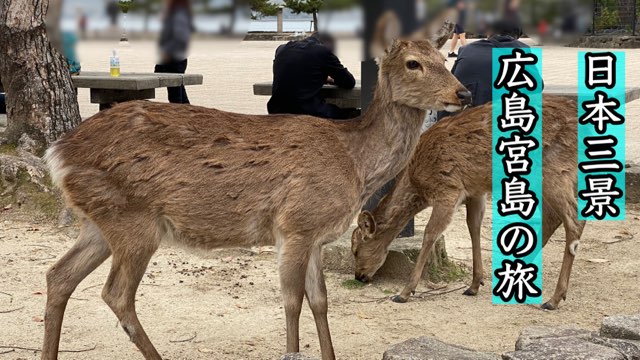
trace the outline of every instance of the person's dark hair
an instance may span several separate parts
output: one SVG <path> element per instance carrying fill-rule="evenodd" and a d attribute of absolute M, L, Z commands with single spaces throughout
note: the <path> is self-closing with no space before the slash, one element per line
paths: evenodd
<path fill-rule="evenodd" d="M 335 47 L 335 38 L 331 35 L 327 33 L 316 32 L 309 37 L 314 38 L 332 50 L 332 52 Z"/>
<path fill-rule="evenodd" d="M 504 20 L 497 20 L 489 26 L 489 29 L 494 36 L 498 35 L 501 36 L 510 36 L 516 39 L 518 39 L 523 35 L 522 28 L 516 23 L 512 21 Z"/>

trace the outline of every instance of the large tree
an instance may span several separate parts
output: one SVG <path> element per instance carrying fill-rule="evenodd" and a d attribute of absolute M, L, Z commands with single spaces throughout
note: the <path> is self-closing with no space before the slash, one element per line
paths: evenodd
<path fill-rule="evenodd" d="M 324 5 L 324 0 L 284 0 L 285 6 L 290 9 L 293 13 L 297 14 L 304 13 L 312 14 L 313 17 L 314 31 L 318 32 L 318 18 L 317 14 Z"/>
<path fill-rule="evenodd" d="M 9 142 L 16 144 L 21 135 L 26 134 L 37 142 L 39 149 L 43 150 L 55 140 L 78 125 L 81 120 L 76 95 L 66 59 L 51 43 L 47 35 L 45 20 L 50 0 L 1 0 L 0 8 L 0 79 L 6 92 L 8 116 L 8 125 L 5 135 Z M 60 14 L 61 0 L 51 0 L 55 13 Z"/>
<path fill-rule="evenodd" d="M 144 31 L 147 32 L 150 18 L 152 14 L 160 13 L 162 6 L 163 0 L 134 0 L 131 9 L 132 12 L 142 13 L 144 17 Z"/>
<path fill-rule="evenodd" d="M 254 14 L 252 17 L 255 18 L 263 16 L 275 16 L 278 12 L 279 6 L 274 4 L 269 0 L 249 0 L 250 7 Z"/>

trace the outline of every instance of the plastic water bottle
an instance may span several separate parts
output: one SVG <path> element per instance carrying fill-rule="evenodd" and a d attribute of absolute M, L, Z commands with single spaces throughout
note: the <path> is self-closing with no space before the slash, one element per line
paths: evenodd
<path fill-rule="evenodd" d="M 115 49 L 112 50 L 112 55 L 110 58 L 110 75 L 113 77 L 119 77 L 120 75 L 120 60 L 118 55 Z"/>

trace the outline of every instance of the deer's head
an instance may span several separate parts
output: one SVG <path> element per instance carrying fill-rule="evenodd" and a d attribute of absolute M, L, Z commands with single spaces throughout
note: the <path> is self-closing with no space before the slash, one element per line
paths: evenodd
<path fill-rule="evenodd" d="M 377 237 L 377 225 L 373 215 L 367 211 L 363 211 L 358 218 L 358 226 L 352 234 L 352 244 L 351 249 L 355 259 L 355 278 L 363 282 L 368 282 L 384 263 L 388 253 L 388 249 L 387 242 L 381 241 Z"/>
<path fill-rule="evenodd" d="M 399 33 L 400 25 L 396 15 L 388 11 L 379 21 L 371 48 L 371 52 L 375 56 L 380 68 L 379 86 L 382 86 L 382 90 L 387 92 L 393 102 L 422 110 L 430 110 L 456 112 L 471 103 L 471 94 L 451 73 L 445 66 L 446 58 L 438 51 L 446 42 L 452 33 L 454 25 L 448 22 L 429 39 L 425 39 L 427 31 L 420 31 L 406 39 L 399 39 Z"/>

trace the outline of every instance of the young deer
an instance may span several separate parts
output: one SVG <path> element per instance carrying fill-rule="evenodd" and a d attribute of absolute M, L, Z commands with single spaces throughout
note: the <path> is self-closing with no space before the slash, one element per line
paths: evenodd
<path fill-rule="evenodd" d="M 458 206 L 465 203 L 467 208 L 467 223 L 472 241 L 473 263 L 473 280 L 465 295 L 476 295 L 483 280 L 480 240 L 481 226 L 485 211 L 485 199 L 492 187 L 492 110 L 491 104 L 468 110 L 437 123 L 421 137 L 415 153 L 409 165 L 397 178 L 397 184 L 372 213 L 362 212 L 358 219 L 358 226 L 352 234 L 352 248 L 356 264 L 355 278 L 367 282 L 384 263 L 390 245 L 410 218 L 429 206 L 433 206 L 432 214 L 426 227 L 422 248 L 409 282 L 399 296 L 394 297 L 395 302 L 406 302 L 420 280 L 429 253 L 435 241 L 448 227 Z M 543 101 L 543 247 L 559 226 L 563 223 L 566 234 L 566 245 L 560 277 L 553 297 L 543 305 L 543 309 L 556 309 L 561 299 L 565 299 L 571 270 L 576 251 L 585 223 L 578 220 L 577 207 L 577 143 L 576 102 L 559 97 L 544 96 Z"/>
<path fill-rule="evenodd" d="M 146 359 L 161 359 L 144 330 L 135 312 L 135 293 L 151 257 L 164 240 L 204 249 L 275 244 L 278 248 L 279 272 L 286 316 L 287 352 L 299 351 L 299 316 L 305 294 L 316 322 L 323 360 L 335 359 L 327 318 L 327 300 L 321 260 L 321 247 L 342 235 L 372 193 L 395 176 L 406 166 L 417 144 L 426 109 L 458 110 L 470 102 L 470 94 L 445 68 L 443 55 L 428 41 L 392 40 L 397 24 L 394 16 L 386 16 L 379 28 L 380 46 L 387 51 L 380 55 L 380 73 L 373 103 L 364 115 L 352 122 L 336 123 L 307 116 L 256 116 L 236 114 L 201 107 L 141 102 L 125 103 L 95 115 L 50 148 L 46 155 L 53 179 L 82 220 L 82 229 L 76 244 L 47 273 L 48 294 L 42 359 L 56 359 L 65 306 L 77 284 L 112 254 L 112 267 L 101 296 L 119 319 L 124 330 Z M 438 35 L 437 43 L 442 45 L 453 27 L 448 23 Z"/>

